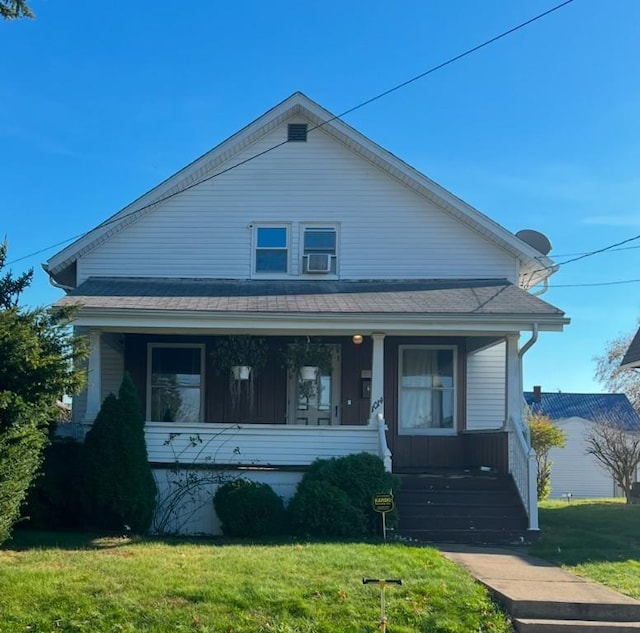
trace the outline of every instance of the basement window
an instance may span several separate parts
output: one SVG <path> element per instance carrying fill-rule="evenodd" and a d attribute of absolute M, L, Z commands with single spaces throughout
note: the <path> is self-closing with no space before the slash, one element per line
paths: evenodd
<path fill-rule="evenodd" d="M 288 124 L 288 136 L 287 140 L 290 142 L 307 142 L 307 124 Z"/>

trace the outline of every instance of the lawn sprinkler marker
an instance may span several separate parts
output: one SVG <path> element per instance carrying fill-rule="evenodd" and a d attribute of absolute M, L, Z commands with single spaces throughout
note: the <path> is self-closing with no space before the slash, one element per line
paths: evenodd
<path fill-rule="evenodd" d="M 381 593 L 381 610 L 379 624 L 380 630 L 382 633 L 386 633 L 387 618 L 385 608 L 385 589 L 388 584 L 402 585 L 402 579 L 385 579 L 363 578 L 362 580 L 363 584 L 376 584 L 380 587 Z"/>

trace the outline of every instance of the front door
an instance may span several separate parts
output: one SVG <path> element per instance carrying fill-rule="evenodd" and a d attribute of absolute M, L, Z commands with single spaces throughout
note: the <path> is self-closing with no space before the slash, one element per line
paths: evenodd
<path fill-rule="evenodd" d="M 341 362 L 339 345 L 333 345 L 334 351 L 332 369 L 328 372 L 319 372 L 314 380 L 303 380 L 299 375 L 290 373 L 288 384 L 288 423 L 293 424 L 313 426 L 332 425 L 340 424 L 340 370 Z"/>

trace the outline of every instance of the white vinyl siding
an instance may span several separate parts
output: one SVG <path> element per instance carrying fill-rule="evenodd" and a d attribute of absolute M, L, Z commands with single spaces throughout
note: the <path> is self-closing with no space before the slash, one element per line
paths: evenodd
<path fill-rule="evenodd" d="M 549 457 L 552 462 L 551 475 L 551 498 L 560 498 L 567 493 L 571 493 L 573 498 L 588 498 L 611 497 L 615 495 L 615 490 L 613 478 L 592 456 L 586 454 L 586 438 L 592 427 L 593 423 L 584 419 L 576 417 L 553 421 L 566 433 L 566 443 L 564 448 L 555 448 L 550 450 Z"/>
<path fill-rule="evenodd" d="M 506 343 L 503 342 L 475 353 L 469 354 L 467 358 L 467 386 L 466 425 L 468 430 L 500 429 L 504 423 L 505 419 L 506 395 Z"/>
<path fill-rule="evenodd" d="M 122 336 L 118 334 L 101 333 L 101 401 L 111 393 L 117 395 L 122 381 L 124 370 L 124 352 L 122 342 Z"/>
<path fill-rule="evenodd" d="M 169 199 L 105 241 L 78 261 L 78 282 L 93 276 L 190 277 L 250 279 L 253 265 L 253 225 L 290 223 L 290 276 L 299 276 L 301 260 L 300 229 L 303 225 L 340 225 L 339 277 L 345 279 L 455 278 L 506 278 L 516 283 L 517 261 L 489 240 L 426 198 L 353 152 L 321 129 L 311 132 L 307 143 L 290 143 Z M 244 160 L 282 141 L 287 129 L 284 123 L 233 158 L 233 163 Z"/>
<path fill-rule="evenodd" d="M 249 424 L 245 425 L 213 424 L 202 424 L 196 425 L 146 422 L 145 429 L 149 462 L 173 464 L 179 455 L 181 463 L 188 465 L 194 463 L 214 463 L 226 465 L 279 466 L 308 466 L 317 458 L 339 457 L 360 452 L 378 454 L 378 427 L 360 426 L 315 426 Z M 189 440 L 197 436 L 203 441 L 194 447 Z M 171 433 L 180 433 L 167 443 Z"/>

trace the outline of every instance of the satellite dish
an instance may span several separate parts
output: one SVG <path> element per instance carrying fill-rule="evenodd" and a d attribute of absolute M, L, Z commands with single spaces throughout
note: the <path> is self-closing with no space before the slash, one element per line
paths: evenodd
<path fill-rule="evenodd" d="M 516 232 L 516 237 L 523 241 L 541 253 L 546 256 L 551 250 L 552 246 L 548 238 L 543 234 L 537 231 L 528 229 L 524 229 Z"/>

